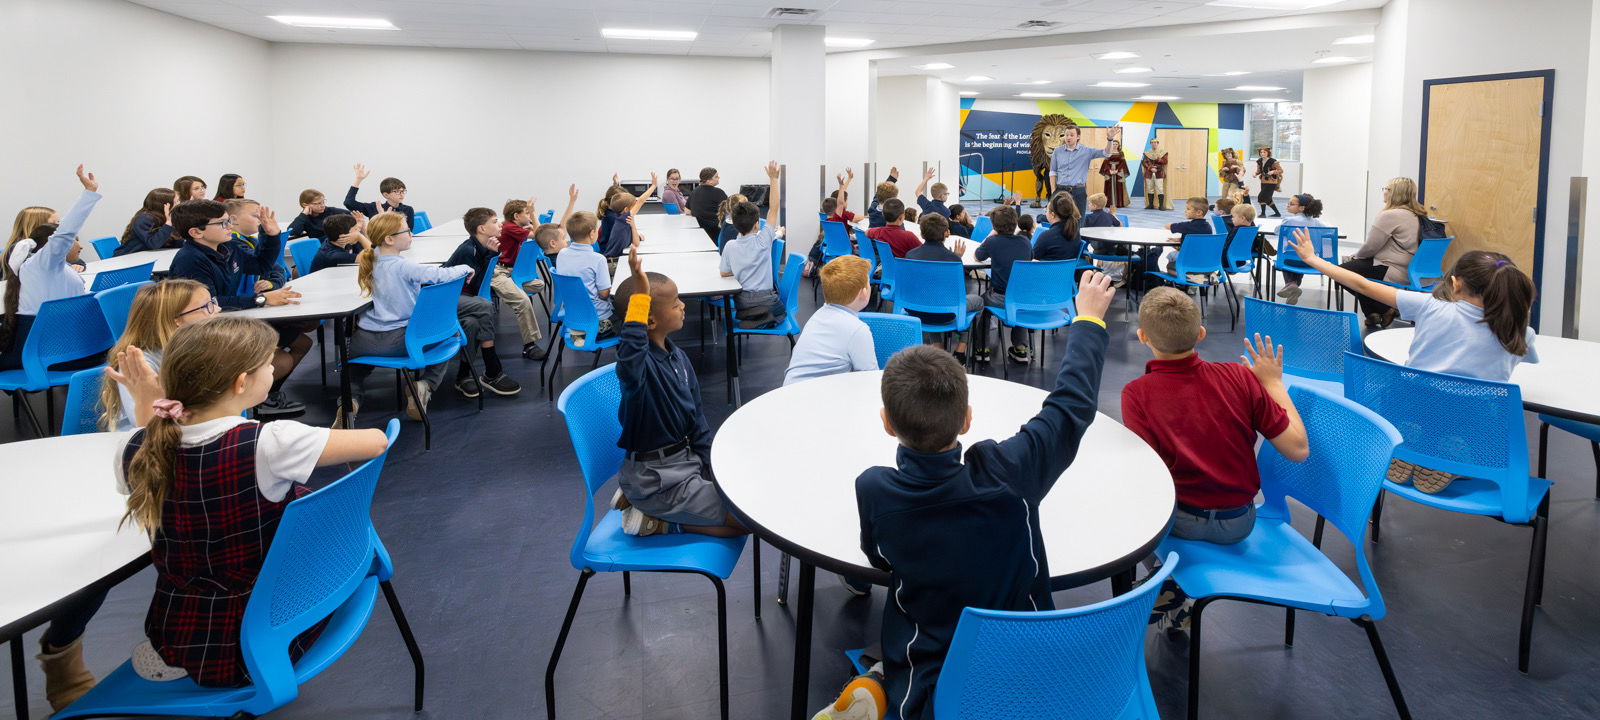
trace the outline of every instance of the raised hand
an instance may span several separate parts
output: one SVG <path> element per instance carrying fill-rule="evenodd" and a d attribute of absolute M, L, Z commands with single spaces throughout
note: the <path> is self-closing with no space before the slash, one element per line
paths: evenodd
<path fill-rule="evenodd" d="M 77 176 L 80 182 L 87 191 L 94 192 L 98 190 L 99 184 L 93 173 L 86 173 L 83 164 L 79 164 L 76 169 Z"/>
<path fill-rule="evenodd" d="M 139 399 L 142 392 L 151 396 L 151 401 L 160 397 L 162 391 L 157 372 L 151 368 L 145 360 L 142 350 L 136 346 L 130 345 L 117 354 L 116 368 L 108 364 L 105 368 L 105 376 L 127 389 L 134 398 Z"/>
<path fill-rule="evenodd" d="M 853 169 L 847 166 L 845 173 L 847 180 L 853 180 L 854 176 Z"/>
<path fill-rule="evenodd" d="M 936 169 L 931 167 L 926 170 L 925 175 L 925 180 L 931 180 L 936 174 Z"/>
<path fill-rule="evenodd" d="M 619 174 L 614 172 L 612 178 L 612 186 L 619 185 Z"/>
<path fill-rule="evenodd" d="M 899 172 L 897 166 L 892 165 L 889 171 L 889 176 L 895 177 L 899 177 Z"/>
<path fill-rule="evenodd" d="M 537 200 L 535 196 L 530 196 L 527 201 L 528 205 L 528 211 L 535 221 L 537 220 L 536 202 Z"/>
<path fill-rule="evenodd" d="M 355 184 L 358 185 L 366 179 L 371 173 L 366 169 L 364 165 L 360 163 L 356 163 L 353 167 L 355 174 Z"/>
<path fill-rule="evenodd" d="M 364 231 L 368 220 L 364 213 L 358 210 L 356 211 L 352 211 L 351 214 L 356 221 L 355 231 L 359 232 Z"/>
<path fill-rule="evenodd" d="M 659 185 L 658 173 L 653 170 L 650 174 L 651 181 L 650 186 L 653 187 L 658 187 Z"/>
<path fill-rule="evenodd" d="M 1241 356 L 1241 361 L 1248 366 L 1264 386 L 1269 386 L 1273 383 L 1281 382 L 1283 366 L 1283 346 L 1274 346 L 1271 337 L 1267 336 L 1264 341 L 1262 335 L 1258 333 L 1252 338 L 1244 338 L 1246 354 Z"/>
<path fill-rule="evenodd" d="M 1079 314 L 1103 319 L 1112 301 L 1115 291 L 1109 277 L 1098 271 L 1090 271 L 1080 279 L 1078 293 L 1076 299 L 1076 308 Z"/>
<path fill-rule="evenodd" d="M 773 160 L 766 164 L 765 169 L 766 174 L 769 179 L 774 181 L 778 179 L 779 175 L 779 167 L 775 160 Z"/>
<path fill-rule="evenodd" d="M 280 226 L 277 220 L 275 212 L 270 207 L 262 205 L 259 209 L 258 213 L 261 219 L 262 232 L 271 235 L 278 235 L 280 232 Z"/>
<path fill-rule="evenodd" d="M 569 201 L 575 202 L 580 194 L 576 184 L 569 184 L 568 194 L 569 196 Z"/>
<path fill-rule="evenodd" d="M 651 291 L 650 281 L 647 273 L 643 270 L 641 258 L 638 253 L 638 243 L 634 242 L 629 248 L 628 259 L 631 277 L 636 278 L 636 287 L 635 294 L 644 294 L 649 295 Z"/>
<path fill-rule="evenodd" d="M 952 241 L 951 250 L 953 253 L 959 257 L 964 257 L 966 249 L 966 242 L 958 238 Z"/>
<path fill-rule="evenodd" d="M 173 204 L 169 202 L 164 204 L 163 209 L 163 224 L 170 224 L 171 212 Z"/>
<path fill-rule="evenodd" d="M 843 173 L 837 173 L 836 176 L 836 181 L 838 185 L 843 186 L 845 182 L 845 178 Z"/>
<path fill-rule="evenodd" d="M 1301 226 L 1294 229 L 1292 246 L 1302 261 L 1308 265 L 1319 259 L 1315 246 L 1312 242 L 1308 231 Z"/>

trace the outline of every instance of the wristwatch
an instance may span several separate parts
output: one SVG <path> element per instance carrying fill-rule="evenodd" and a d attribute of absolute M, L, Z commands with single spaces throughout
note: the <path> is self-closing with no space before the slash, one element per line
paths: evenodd
<path fill-rule="evenodd" d="M 266 305 L 267 299 L 264 294 L 257 294 L 255 297 L 255 307 L 262 307 Z"/>

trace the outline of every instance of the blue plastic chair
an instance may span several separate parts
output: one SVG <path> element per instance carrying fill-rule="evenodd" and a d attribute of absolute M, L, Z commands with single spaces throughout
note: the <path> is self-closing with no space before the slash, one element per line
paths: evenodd
<path fill-rule="evenodd" d="M 466 278 L 458 278 L 451 281 L 426 285 L 420 289 L 411 317 L 406 326 L 405 340 L 406 354 L 401 356 L 366 355 L 350 358 L 349 363 L 398 370 L 404 391 L 419 408 L 425 432 L 425 450 L 431 449 L 431 426 L 427 410 L 416 393 L 414 374 L 422 372 L 425 367 L 450 361 L 467 343 L 456 313 L 457 302 Z"/>
<path fill-rule="evenodd" d="M 139 290 L 152 282 L 147 281 L 130 283 L 99 291 L 93 294 L 105 320 L 110 334 L 114 338 L 120 337 L 125 329 L 132 302 Z"/>
<path fill-rule="evenodd" d="M 786 311 L 784 319 L 772 327 L 748 329 L 734 325 L 733 332 L 734 336 L 760 335 L 782 335 L 787 338 L 792 352 L 796 336 L 801 332 L 801 326 L 798 316 L 798 290 L 804 258 L 797 255 L 788 257 L 781 280 L 777 284 L 780 299 L 783 303 Z M 741 338 L 739 348 L 741 358 L 743 341 Z"/>
<path fill-rule="evenodd" d="M 1294 610 L 1305 610 L 1350 620 L 1365 630 L 1400 717 L 1411 717 L 1374 622 L 1385 617 L 1385 606 L 1361 542 L 1392 451 L 1401 441 L 1400 433 L 1379 415 L 1344 398 L 1314 388 L 1294 387 L 1289 392 L 1306 428 L 1312 454 L 1302 463 L 1289 462 L 1269 443 L 1262 443 L 1257 455 L 1263 497 L 1252 532 L 1238 544 L 1226 545 L 1166 537 L 1157 552 L 1177 552 L 1183 561 L 1171 577 L 1195 602 L 1191 613 L 1188 682 L 1188 718 L 1198 718 L 1200 658 L 1203 611 L 1214 601 L 1226 599 L 1286 607 L 1285 645 L 1293 646 Z M 1293 527 L 1291 509 L 1286 499 L 1291 496 L 1331 524 L 1353 544 L 1358 584 L 1320 549 L 1321 525 L 1310 541 Z"/>
<path fill-rule="evenodd" d="M 891 247 L 886 241 L 872 240 L 871 243 L 875 249 L 881 271 L 879 277 L 879 293 L 880 301 L 894 301 L 895 293 L 895 269 L 898 259 L 894 255 Z"/>
<path fill-rule="evenodd" d="M 1421 279 L 1442 280 L 1445 275 L 1442 265 L 1444 257 L 1454 236 L 1442 238 L 1426 238 L 1420 240 L 1418 248 L 1407 267 L 1408 281 L 1404 283 L 1393 283 L 1379 279 L 1378 282 L 1395 287 L 1420 292 L 1431 291 L 1436 283 L 1422 284 Z"/>
<path fill-rule="evenodd" d="M 1237 294 L 1232 285 L 1231 276 L 1241 274 L 1251 273 L 1254 287 L 1253 294 L 1259 297 L 1261 286 L 1260 278 L 1256 272 L 1258 255 L 1255 251 L 1255 246 L 1259 233 L 1259 228 L 1255 226 L 1241 226 L 1236 229 L 1224 250 L 1223 267 L 1224 273 L 1228 275 L 1227 291 L 1234 297 L 1236 306 L 1238 305 Z"/>
<path fill-rule="evenodd" d="M 837 257 L 856 253 L 850 241 L 848 230 L 842 222 L 832 221 L 823 221 L 822 225 L 823 239 L 823 260 L 824 264 Z"/>
<path fill-rule="evenodd" d="M 875 354 L 878 367 L 883 368 L 893 354 L 903 349 L 921 344 L 923 331 L 921 321 L 917 318 L 906 315 L 862 312 L 858 316 L 868 327 L 873 337 Z"/>
<path fill-rule="evenodd" d="M 299 686 L 327 669 L 356 642 L 370 619 L 380 588 L 414 664 L 414 711 L 422 711 L 425 673 L 422 656 L 391 584 L 394 564 L 371 523 L 370 505 L 388 450 L 336 481 L 287 505 L 255 584 L 240 627 L 241 650 L 252 685 L 235 688 L 202 687 L 187 678 L 159 683 L 141 679 L 128 661 L 54 718 L 134 715 L 235 717 L 254 717 L 279 709 L 296 699 Z M 296 637 L 325 618 L 329 620 L 316 641 L 299 661 L 291 662 L 289 648 Z M 391 420 L 387 428 L 390 447 L 399 430 L 398 420 Z"/>
<path fill-rule="evenodd" d="M 549 271 L 543 250 L 535 240 L 531 238 L 524 241 L 511 268 L 510 277 L 518 288 L 523 288 L 526 283 L 535 280 L 541 281 L 545 289 L 540 292 L 525 292 L 529 298 L 537 298 L 545 310 L 548 319 L 550 315 L 550 308 L 546 295 L 550 290 L 550 283 L 546 277 Z"/>
<path fill-rule="evenodd" d="M 1227 283 L 1222 258 L 1226 239 L 1224 235 L 1210 234 L 1206 235 L 1189 235 L 1184 237 L 1175 260 L 1175 272 L 1168 273 L 1147 269 L 1147 274 L 1171 284 L 1198 288 L 1215 287 Z M 1232 294 L 1224 294 L 1230 305 L 1230 333 L 1236 326 L 1237 311 L 1231 304 Z M 1190 274 L 1214 275 L 1215 280 L 1207 282 L 1198 282 L 1188 279 Z M 1206 304 L 1202 295 L 1201 309 L 1203 318 Z"/>
<path fill-rule="evenodd" d="M 927 314 L 948 314 L 954 316 L 951 322 L 934 324 L 923 321 L 923 332 L 946 332 L 967 330 L 978 313 L 966 311 L 966 294 L 963 265 L 957 262 L 917 260 L 898 258 L 893 261 L 896 286 L 894 313 L 902 316 L 909 310 Z"/>
<path fill-rule="evenodd" d="M 663 202 L 662 204 L 667 214 L 672 215 L 681 215 L 681 208 L 677 203 Z"/>
<path fill-rule="evenodd" d="M 1597 472 L 1595 493 L 1596 499 L 1600 501 L 1600 425 L 1593 424 L 1547 415 L 1541 414 L 1537 416 L 1541 423 L 1539 437 L 1538 477 L 1548 477 L 1546 470 L 1548 435 L 1549 430 L 1552 426 L 1576 435 L 1590 442 Z"/>
<path fill-rule="evenodd" d="M 286 248 L 295 266 L 295 277 L 302 277 L 310 273 L 316 253 L 320 247 L 322 241 L 315 238 L 306 237 L 290 241 L 286 244 Z"/>
<path fill-rule="evenodd" d="M 1030 237 L 1030 245 L 1036 245 L 1038 240 L 1049 227 L 1047 224 L 1039 223 L 1035 228 Z"/>
<path fill-rule="evenodd" d="M 1249 338 L 1257 334 L 1272 338 L 1274 344 L 1284 346 L 1284 371 L 1286 384 L 1314 385 L 1337 394 L 1342 394 L 1346 353 L 1361 353 L 1363 342 L 1356 313 L 1275 303 L 1255 298 L 1243 298 L 1245 337 Z"/>
<path fill-rule="evenodd" d="M 1425 506 L 1465 514 L 1487 516 L 1508 524 L 1533 528 L 1533 538 L 1524 596 L 1519 642 L 1519 671 L 1528 672 L 1534 609 L 1541 604 L 1549 508 L 1549 481 L 1530 476 L 1522 399 L 1518 385 L 1419 370 L 1352 354 L 1345 359 L 1345 394 L 1393 423 L 1405 440 L 1394 452 L 1394 459 L 1459 476 L 1447 487 L 1436 494 L 1423 493 L 1412 484 L 1383 483 L 1383 490 Z M 1378 542 L 1382 495 L 1372 515 L 1373 541 Z"/>
<path fill-rule="evenodd" d="M 103 237 L 90 240 L 91 245 L 95 251 L 100 260 L 108 259 L 114 256 L 115 252 L 121 245 L 120 239 L 116 237 Z"/>
<path fill-rule="evenodd" d="M 1113 215 L 1118 219 L 1121 224 L 1121 227 L 1131 227 L 1131 221 L 1128 215 L 1124 213 L 1117 213 Z"/>
<path fill-rule="evenodd" d="M 154 268 L 154 262 L 124 268 L 104 271 L 96 273 L 89 289 L 93 293 L 124 285 L 150 281 Z"/>
<path fill-rule="evenodd" d="M 425 211 L 414 211 L 412 230 L 413 234 L 425 232 L 433 227 L 428 215 Z"/>
<path fill-rule="evenodd" d="M 61 427 L 60 436 L 100 432 L 99 421 L 104 408 L 98 400 L 104 377 L 104 365 L 74 372 L 69 381 Z"/>
<path fill-rule="evenodd" d="M 729 709 L 725 579 L 729 577 L 745 547 L 746 537 L 718 538 L 688 533 L 635 536 L 622 532 L 622 511 L 604 508 L 597 524 L 594 494 L 618 471 L 625 454 L 617 445 L 621 433 L 617 419 L 621 396 L 615 363 L 589 372 L 562 391 L 556 407 L 563 414 L 582 472 L 584 487 L 583 516 L 570 550 L 570 563 L 580 574 L 545 672 L 545 695 L 548 717 L 556 718 L 555 671 L 588 581 L 598 572 L 623 572 L 624 594 L 631 594 L 630 572 L 678 572 L 699 574 L 709 579 L 716 589 L 721 717 L 726 720 Z M 753 552 L 756 608 L 759 619 L 760 578 L 759 547 Z"/>
<path fill-rule="evenodd" d="M 1293 238 L 1293 231 L 1301 226 L 1281 225 L 1275 232 L 1278 251 L 1273 262 L 1273 269 L 1298 273 L 1304 275 L 1321 275 L 1320 271 L 1301 262 L 1291 245 Z M 1317 252 L 1318 257 L 1332 264 L 1338 264 L 1338 229 L 1329 227 L 1311 227 L 1306 229 Z M 1327 286 L 1327 293 L 1331 296 L 1334 292 L 1334 284 L 1330 282 Z"/>
<path fill-rule="evenodd" d="M 977 242 L 982 242 L 993 233 L 992 220 L 989 216 L 984 215 L 975 218 L 971 239 Z"/>
<path fill-rule="evenodd" d="M 1067 326 L 1076 314 L 1073 299 L 1076 293 L 1074 274 L 1078 264 L 1076 259 L 1066 260 L 1017 262 L 1012 265 L 1003 307 L 985 306 L 986 310 L 997 317 L 1006 327 L 1020 327 L 1029 330 L 1030 345 L 1036 330 L 1050 330 Z M 1008 377 L 1009 363 L 1002 363 L 1004 377 Z M 1042 357 L 1042 342 L 1039 366 L 1046 367 Z M 988 332 L 986 323 L 982 332 Z"/>
<path fill-rule="evenodd" d="M 560 330 L 561 345 L 556 348 L 555 360 L 549 371 L 549 392 L 553 393 L 556 375 L 563 361 L 565 349 L 594 353 L 594 367 L 598 367 L 604 349 L 615 347 L 620 341 L 616 335 L 603 339 L 598 338 L 600 318 L 581 279 L 557 272 L 551 275 L 555 293 L 563 315 Z M 585 333 L 584 345 L 574 345 L 571 334 L 574 330 Z M 614 318 L 613 322 L 620 334 L 622 318 Z"/>
<path fill-rule="evenodd" d="M 38 330 L 29 332 L 22 348 L 22 368 L 0 371 L 0 389 L 12 397 L 13 402 L 21 406 L 30 425 L 38 437 L 46 437 L 45 427 L 54 424 L 54 396 L 48 389 L 68 384 L 76 370 L 50 370 L 51 366 L 103 354 L 115 343 L 95 295 L 86 294 L 43 302 L 32 327 Z M 27 393 L 47 392 L 47 423 L 41 423 L 26 399 Z"/>
<path fill-rule="evenodd" d="M 554 210 L 547 210 L 539 215 L 538 219 L 541 224 L 552 222 L 554 217 Z"/>
<path fill-rule="evenodd" d="M 1208 214 L 1211 225 L 1215 233 L 1227 235 L 1228 229 L 1224 220 L 1220 215 Z"/>

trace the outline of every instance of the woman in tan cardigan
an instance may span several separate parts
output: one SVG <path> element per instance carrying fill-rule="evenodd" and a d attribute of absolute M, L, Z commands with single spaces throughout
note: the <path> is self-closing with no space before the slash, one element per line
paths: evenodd
<path fill-rule="evenodd" d="M 1384 189 L 1385 208 L 1376 216 L 1364 243 L 1342 267 L 1370 279 L 1403 284 L 1408 280 L 1407 268 L 1419 245 L 1420 218 L 1427 217 L 1427 211 L 1416 200 L 1416 181 L 1405 177 L 1398 177 L 1389 181 Z M 1351 290 L 1357 298 L 1368 327 L 1388 327 L 1397 315 L 1395 308 Z"/>

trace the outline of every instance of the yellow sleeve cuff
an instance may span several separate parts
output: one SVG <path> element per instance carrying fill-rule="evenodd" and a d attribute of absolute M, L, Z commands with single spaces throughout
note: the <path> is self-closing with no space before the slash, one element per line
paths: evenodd
<path fill-rule="evenodd" d="M 634 322 L 647 323 L 650 314 L 651 304 L 651 296 L 647 294 L 635 294 L 630 297 L 626 315 L 625 322 Z"/>
<path fill-rule="evenodd" d="M 1104 329 L 1108 328 L 1106 322 L 1101 318 L 1088 315 L 1077 315 L 1073 320 L 1073 322 L 1082 321 L 1088 321 L 1098 325 Z M 630 317 L 632 310 L 630 305 L 630 307 Z"/>

